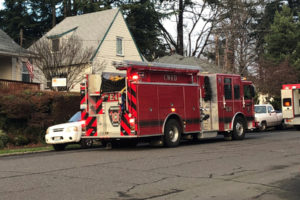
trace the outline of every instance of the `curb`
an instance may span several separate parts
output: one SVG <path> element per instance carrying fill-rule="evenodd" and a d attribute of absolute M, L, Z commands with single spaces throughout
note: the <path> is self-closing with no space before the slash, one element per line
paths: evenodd
<path fill-rule="evenodd" d="M 40 153 L 53 151 L 51 148 L 50 150 L 46 150 L 34 151 L 22 152 L 18 152 L 10 153 L 0 154 L 0 158 L 3 157 L 15 156 L 22 155 L 31 154 Z"/>

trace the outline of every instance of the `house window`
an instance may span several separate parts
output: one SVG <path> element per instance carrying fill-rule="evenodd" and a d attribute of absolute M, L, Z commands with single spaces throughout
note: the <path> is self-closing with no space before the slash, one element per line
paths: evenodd
<path fill-rule="evenodd" d="M 26 66 L 26 64 L 24 61 L 22 64 L 22 81 L 25 82 L 30 82 L 30 74 Z"/>
<path fill-rule="evenodd" d="M 123 38 L 119 37 L 117 37 L 116 42 L 116 49 L 117 55 L 122 56 L 123 56 Z"/>
<path fill-rule="evenodd" d="M 52 39 L 52 51 L 55 52 L 59 51 L 59 39 Z"/>

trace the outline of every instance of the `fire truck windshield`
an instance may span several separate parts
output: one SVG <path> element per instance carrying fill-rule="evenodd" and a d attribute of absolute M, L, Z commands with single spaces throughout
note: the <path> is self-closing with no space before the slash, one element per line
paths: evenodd
<path fill-rule="evenodd" d="M 113 76 L 109 78 L 102 77 L 101 90 L 101 92 L 110 92 L 121 91 L 125 86 L 125 78 L 123 77 L 117 76 Z"/>

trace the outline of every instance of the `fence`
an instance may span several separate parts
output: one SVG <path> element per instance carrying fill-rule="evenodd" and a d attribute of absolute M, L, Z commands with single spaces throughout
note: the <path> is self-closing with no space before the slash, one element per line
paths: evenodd
<path fill-rule="evenodd" d="M 38 83 L 31 83 L 19 81 L 8 80 L 0 79 L 0 89 L 7 89 L 11 91 L 16 91 L 29 89 L 30 90 L 40 90 L 40 84 Z"/>

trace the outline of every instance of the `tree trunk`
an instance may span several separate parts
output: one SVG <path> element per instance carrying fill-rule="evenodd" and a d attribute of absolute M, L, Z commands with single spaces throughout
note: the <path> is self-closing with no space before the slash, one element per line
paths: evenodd
<path fill-rule="evenodd" d="M 71 9 L 72 5 L 71 0 L 68 0 L 67 6 L 68 4 L 67 9 L 67 15 L 70 16 L 72 15 L 72 10 Z M 74 3 L 75 5 L 75 2 Z"/>
<path fill-rule="evenodd" d="M 65 19 L 68 15 L 67 14 L 67 0 L 63 0 L 63 9 L 64 17 Z"/>
<path fill-rule="evenodd" d="M 217 33 L 215 36 L 215 63 L 219 68 L 220 66 L 220 61 L 219 46 L 219 36 Z"/>
<path fill-rule="evenodd" d="M 55 0 L 51 0 L 51 4 L 52 18 L 52 26 L 53 28 L 56 24 L 56 10 L 55 6 L 56 6 Z"/>
<path fill-rule="evenodd" d="M 179 12 L 178 16 L 177 33 L 177 47 L 176 51 L 178 54 L 183 56 L 184 52 L 183 41 L 183 13 L 184 9 L 183 0 L 179 0 Z"/>

